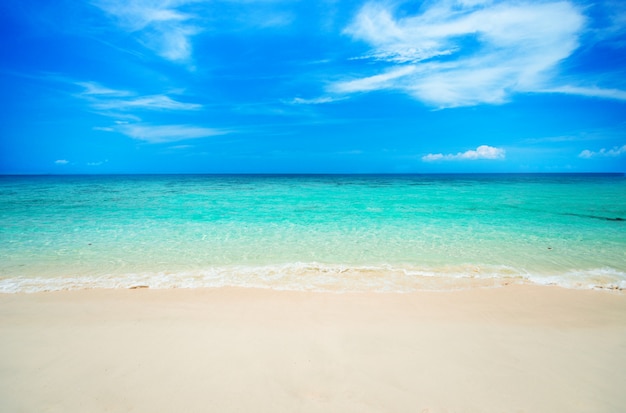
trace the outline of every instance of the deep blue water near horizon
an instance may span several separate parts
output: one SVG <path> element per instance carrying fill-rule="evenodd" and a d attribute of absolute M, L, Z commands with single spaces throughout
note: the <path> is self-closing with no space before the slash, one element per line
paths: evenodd
<path fill-rule="evenodd" d="M 142 285 L 154 288 L 239 286 L 284 289 L 335 291 L 410 291 L 420 289 L 442 289 L 522 283 L 554 284 L 575 288 L 626 288 L 626 179 L 623 174 L 445 174 L 437 175 L 116 175 L 0 176 L 0 292 L 36 291 L 89 288 L 125 288 Z"/>

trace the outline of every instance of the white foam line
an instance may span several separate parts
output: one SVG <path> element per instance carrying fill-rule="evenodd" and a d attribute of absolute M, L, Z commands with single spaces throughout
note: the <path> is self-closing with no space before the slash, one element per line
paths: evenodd
<path fill-rule="evenodd" d="M 142 287 L 157 289 L 184 288 L 206 288 L 235 287 L 328 292 L 409 292 L 419 290 L 446 290 L 528 283 L 540 285 L 554 285 L 575 289 L 604 289 L 619 290 L 626 289 L 626 273 L 610 268 L 568 271 L 562 274 L 535 274 L 505 266 L 464 265 L 435 268 L 391 265 L 357 266 L 297 262 L 288 264 L 257 266 L 227 266 L 210 268 L 200 271 L 190 271 L 175 273 L 140 273 L 48 278 L 42 277 L 5 277 L 0 279 L 0 293 L 10 293 L 92 289 L 124 289 Z"/>

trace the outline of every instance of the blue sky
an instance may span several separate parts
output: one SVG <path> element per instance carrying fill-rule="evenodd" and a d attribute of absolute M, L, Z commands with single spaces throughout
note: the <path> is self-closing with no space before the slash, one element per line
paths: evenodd
<path fill-rule="evenodd" d="M 478 0 L 410 1 L 268 0 L 84 0 L 25 0 L 0 3 L 0 79 L 2 90 L 0 118 L 0 173 L 418 173 L 441 172 L 626 172 L 626 3 L 622 0 L 590 1 L 512 1 Z"/>

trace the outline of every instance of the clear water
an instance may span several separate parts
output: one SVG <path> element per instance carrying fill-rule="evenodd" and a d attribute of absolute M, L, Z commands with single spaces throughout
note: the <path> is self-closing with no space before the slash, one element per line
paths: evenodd
<path fill-rule="evenodd" d="M 626 178 L 621 175 L 489 175 L 337 176 L 172 176 L 112 176 L 0 177 L 0 292 L 24 292 L 65 289 L 150 287 L 161 288 L 240 286 L 282 289 L 337 291 L 406 291 L 523 283 L 555 284 L 573 288 L 626 288 Z"/>

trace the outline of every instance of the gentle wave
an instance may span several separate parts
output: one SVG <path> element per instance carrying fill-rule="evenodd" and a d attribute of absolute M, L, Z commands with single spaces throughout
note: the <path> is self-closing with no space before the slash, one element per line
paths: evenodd
<path fill-rule="evenodd" d="M 560 274 L 535 274 L 507 266 L 479 265 L 463 265 L 434 268 L 390 265 L 366 266 L 332 265 L 313 262 L 258 266 L 230 266 L 214 267 L 199 271 L 140 273 L 117 273 L 97 276 L 41 277 L 32 276 L 0 278 L 0 293 L 26 293 L 69 290 L 150 288 L 154 289 L 235 287 L 301 291 L 330 292 L 392 292 L 401 293 L 417 291 L 462 289 L 484 287 L 495 287 L 514 284 L 554 285 L 574 289 L 600 289 L 621 290 L 626 289 L 626 273 L 610 268 L 602 268 L 582 270 L 573 270 Z"/>

